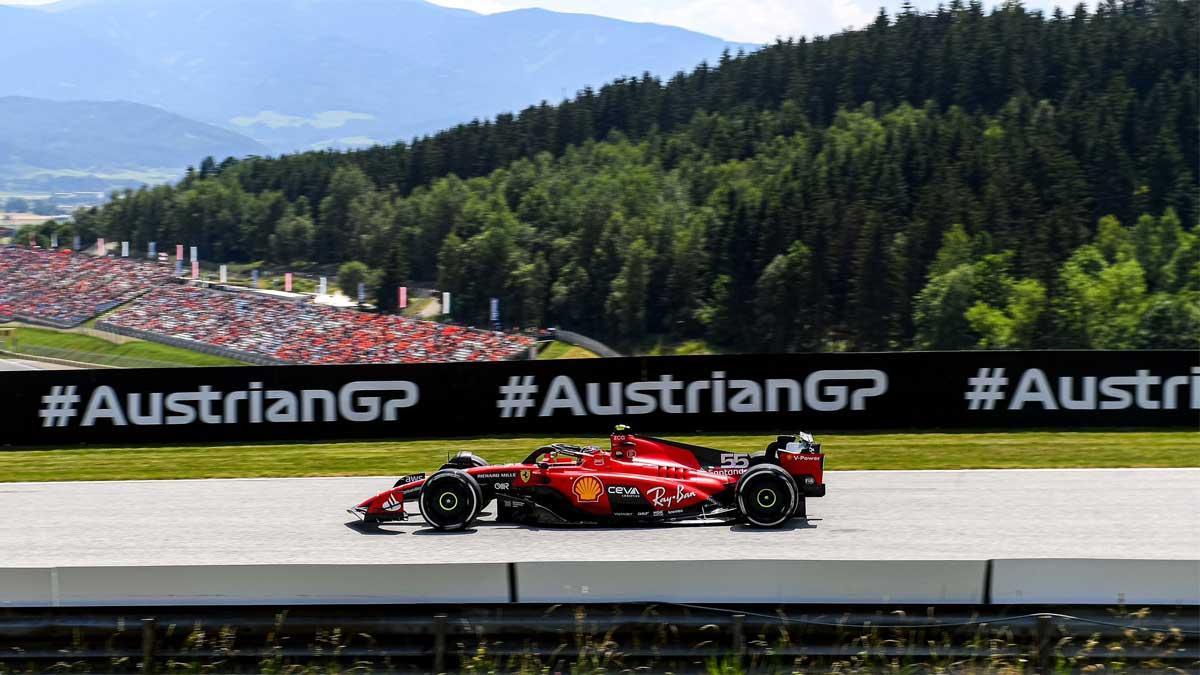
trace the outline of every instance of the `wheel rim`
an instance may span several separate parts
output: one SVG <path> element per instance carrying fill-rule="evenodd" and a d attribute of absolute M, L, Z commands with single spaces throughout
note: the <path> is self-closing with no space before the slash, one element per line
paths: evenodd
<path fill-rule="evenodd" d="M 439 508 L 448 512 L 453 511 L 458 505 L 459 501 L 458 496 L 449 491 L 443 493 L 439 496 L 438 503 Z"/>
<path fill-rule="evenodd" d="M 773 507 L 778 500 L 776 493 L 772 490 L 768 488 L 759 491 L 756 496 L 756 501 L 759 506 L 765 509 L 769 509 Z"/>
<path fill-rule="evenodd" d="M 744 515 L 750 523 L 765 527 L 772 527 L 779 524 L 788 518 L 792 509 L 788 507 L 787 496 L 790 491 L 774 476 L 763 475 L 752 477 L 750 482 L 744 486 L 744 492 L 739 499 Z"/>

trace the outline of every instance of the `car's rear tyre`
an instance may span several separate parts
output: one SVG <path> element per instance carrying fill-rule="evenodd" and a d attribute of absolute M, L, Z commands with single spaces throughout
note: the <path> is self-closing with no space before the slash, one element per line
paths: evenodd
<path fill-rule="evenodd" d="M 461 469 L 450 468 L 441 470 L 433 474 L 422 486 L 419 499 L 421 515 L 428 524 L 438 530 L 452 531 L 466 528 L 475 520 L 482 508 L 482 491 L 477 481 L 471 476 Z"/>
<path fill-rule="evenodd" d="M 735 499 L 739 513 L 746 522 L 757 527 L 769 528 L 782 526 L 796 512 L 800 498 L 795 482 L 787 472 L 778 466 L 770 464 L 762 464 L 753 467 L 741 476 L 735 488 Z"/>

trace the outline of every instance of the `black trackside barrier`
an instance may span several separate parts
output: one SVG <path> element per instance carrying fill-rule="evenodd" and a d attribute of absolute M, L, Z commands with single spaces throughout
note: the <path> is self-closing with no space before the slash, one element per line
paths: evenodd
<path fill-rule="evenodd" d="M 1045 351 L 694 356 L 456 364 L 238 367 L 222 368 L 17 372 L 0 375 L 0 446 L 365 439 L 555 433 L 603 437 L 616 422 L 649 432 L 826 430 L 970 428 L 1195 427 L 1200 419 L 1200 351 Z"/>

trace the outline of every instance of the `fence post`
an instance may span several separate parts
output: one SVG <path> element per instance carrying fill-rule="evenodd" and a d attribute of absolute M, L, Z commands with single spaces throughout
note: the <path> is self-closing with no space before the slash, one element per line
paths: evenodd
<path fill-rule="evenodd" d="M 1049 615 L 1039 615 L 1037 619 L 1035 639 L 1036 645 L 1036 664 L 1037 672 L 1046 675 L 1053 672 L 1054 661 L 1053 644 L 1053 637 L 1052 633 L 1054 629 Z"/>
<path fill-rule="evenodd" d="M 151 674 L 155 672 L 156 618 L 144 618 L 142 621 L 142 671 L 143 675 Z"/>
<path fill-rule="evenodd" d="M 733 642 L 734 652 L 740 665 L 746 651 L 744 635 L 744 626 L 745 614 L 735 614 L 732 616 L 733 622 Z"/>
<path fill-rule="evenodd" d="M 434 673 L 445 673 L 445 647 L 446 633 L 447 615 L 443 614 L 436 614 L 434 617 Z"/>

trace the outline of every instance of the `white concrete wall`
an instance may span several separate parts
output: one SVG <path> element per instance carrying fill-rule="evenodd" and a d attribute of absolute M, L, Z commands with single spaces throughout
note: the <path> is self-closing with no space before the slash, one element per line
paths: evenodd
<path fill-rule="evenodd" d="M 992 602 L 996 604 L 1096 604 L 1115 605 L 1125 604 L 1200 605 L 1200 560 L 1070 559 L 1018 559 L 993 561 Z"/>
<path fill-rule="evenodd" d="M 853 561 L 724 560 L 712 561 L 517 563 L 517 597 L 520 602 L 627 602 L 650 601 L 731 603 L 905 603 L 980 604 L 984 596 L 985 561 Z"/>
<path fill-rule="evenodd" d="M 513 597 L 524 603 L 678 602 L 682 603 L 981 604 L 985 597 L 988 561 L 881 561 L 721 560 L 713 561 L 599 562 L 524 562 L 514 564 L 510 588 L 509 563 L 436 564 L 260 565 L 195 566 L 0 568 L 0 607 L 285 604 L 463 603 L 506 603 Z M 1023 559 L 992 561 L 990 594 L 992 604 L 1200 605 L 1200 560 Z"/>

